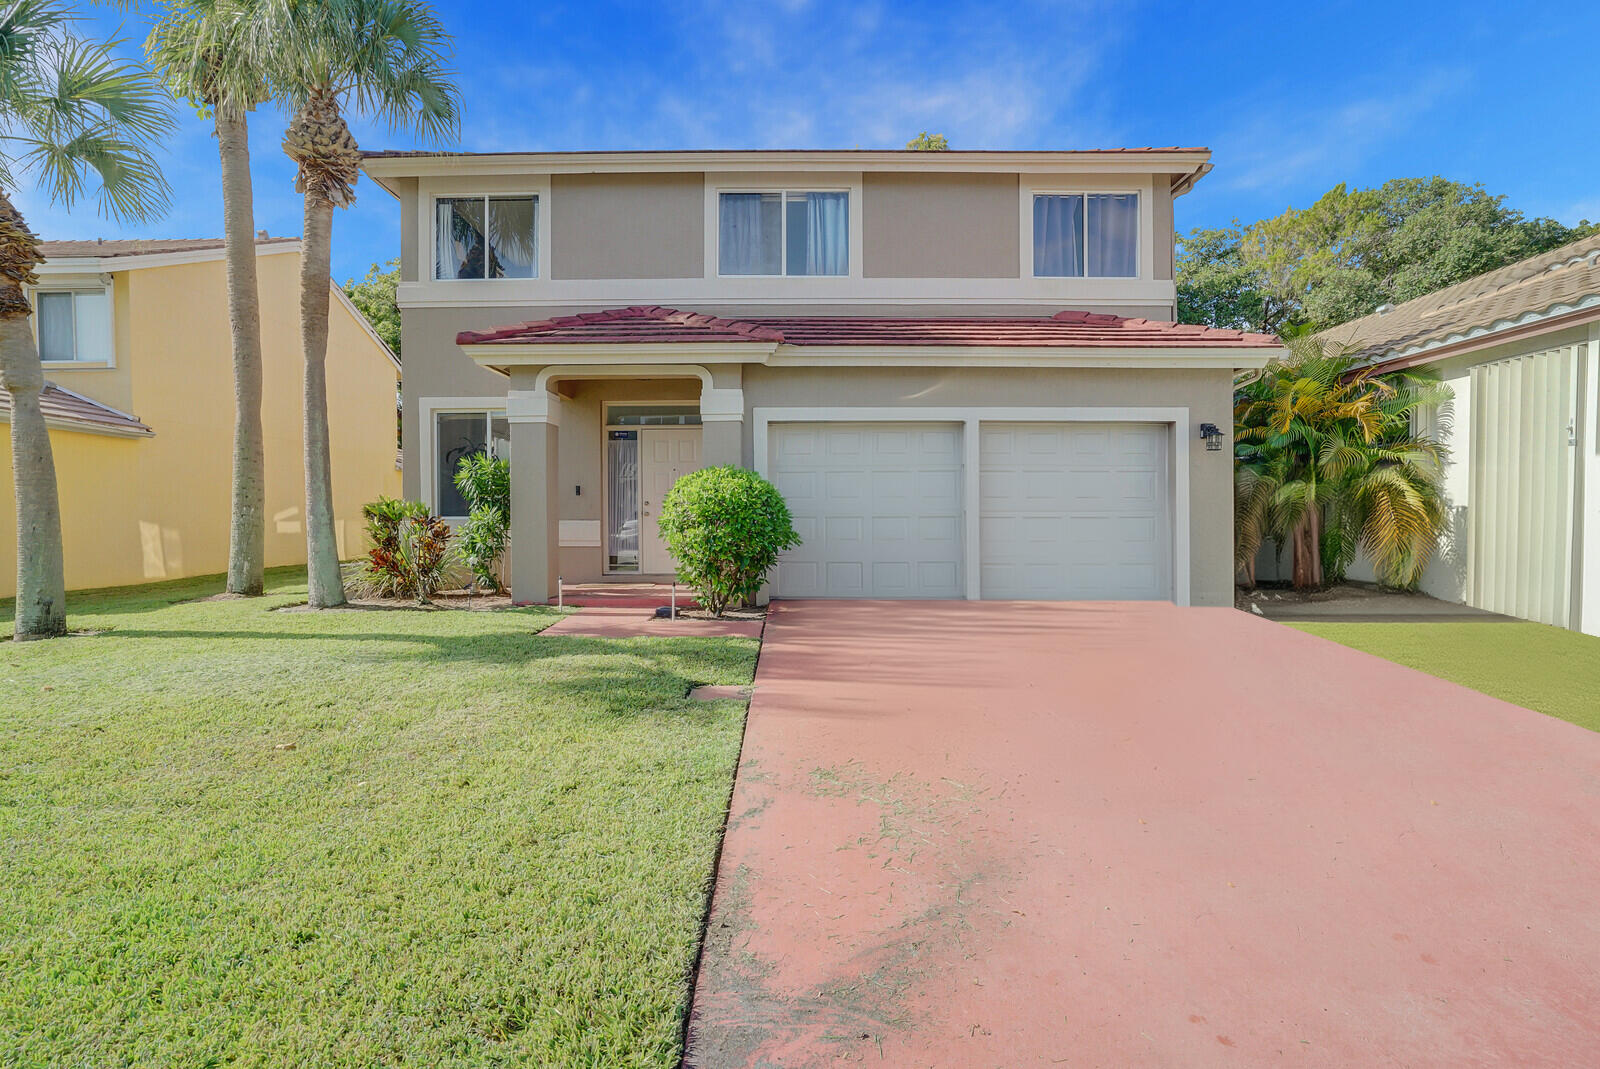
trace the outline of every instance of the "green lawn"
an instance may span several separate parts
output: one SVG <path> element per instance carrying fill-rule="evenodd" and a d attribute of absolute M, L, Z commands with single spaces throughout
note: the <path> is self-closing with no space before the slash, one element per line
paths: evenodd
<path fill-rule="evenodd" d="M 742 731 L 741 705 L 687 701 L 689 684 L 750 682 L 757 644 L 728 638 L 605 640 L 538 636 L 554 611 L 271 613 L 270 608 L 304 599 L 303 572 L 273 572 L 266 600 L 173 604 L 221 589 L 218 579 L 71 596 L 71 626 L 103 633 L 49 642 L 0 644 L 0 1064 L 37 1066 L 676 1066 L 687 985 Z"/>
<path fill-rule="evenodd" d="M 1445 678 L 1499 698 L 1600 732 L 1600 638 L 1540 624 L 1523 622 L 1351 623 L 1294 623 L 1288 626 Z"/>

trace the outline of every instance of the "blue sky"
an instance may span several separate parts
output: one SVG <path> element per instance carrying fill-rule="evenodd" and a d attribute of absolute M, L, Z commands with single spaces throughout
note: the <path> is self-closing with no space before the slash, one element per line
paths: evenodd
<path fill-rule="evenodd" d="M 1600 4 L 1559 2 L 1522 4 L 1458 3 L 1444 7 L 1401 2 L 1266 3 L 1120 2 L 903 3 L 770 0 L 760 3 L 532 4 L 499 1 L 435 5 L 456 40 L 464 116 L 459 148 L 474 150 L 899 147 L 920 130 L 944 132 L 956 148 L 1093 148 L 1133 145 L 1207 145 L 1217 169 L 1176 206 L 1179 229 L 1253 219 L 1309 203 L 1338 181 L 1368 186 L 1392 177 L 1438 174 L 1486 186 L 1529 214 L 1600 220 L 1600 93 L 1582 64 L 1600 32 Z M 176 204 L 167 219 L 140 228 L 116 227 L 84 205 L 66 214 L 25 191 L 17 199 L 45 237 L 220 235 L 215 147 L 206 124 L 188 112 L 162 156 Z M 335 217 L 334 272 L 340 280 L 398 252 L 398 205 L 369 181 L 361 182 L 356 206 Z M 279 144 L 284 117 L 265 110 L 252 125 L 257 226 L 281 235 L 300 232 L 300 203 Z M 417 147 L 407 136 L 355 121 L 353 128 L 363 147 Z M 101 13 L 90 27 L 126 36 L 134 52 L 146 29 L 129 16 Z"/>

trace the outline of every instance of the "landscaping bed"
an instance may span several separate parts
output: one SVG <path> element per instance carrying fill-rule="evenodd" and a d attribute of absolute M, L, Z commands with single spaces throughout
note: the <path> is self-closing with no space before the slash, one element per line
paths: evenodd
<path fill-rule="evenodd" d="M 305 597 L 303 573 L 274 571 L 266 599 L 197 601 L 222 585 L 206 579 L 70 597 L 71 623 L 91 638 L 0 646 L 0 832 L 6 877 L 0 884 L 0 1061 L 21 1065 L 535 1065 L 676 1066 L 690 975 L 743 727 L 739 702 L 691 702 L 690 685 L 751 683 L 756 641 L 684 637 L 613 640 L 538 635 L 558 612 L 543 608 L 487 612 L 272 612 Z"/>

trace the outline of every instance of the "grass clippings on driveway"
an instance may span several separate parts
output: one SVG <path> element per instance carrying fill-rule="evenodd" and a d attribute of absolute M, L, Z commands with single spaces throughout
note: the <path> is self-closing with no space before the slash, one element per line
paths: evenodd
<path fill-rule="evenodd" d="M 610 640 L 538 635 L 555 611 L 273 613 L 305 595 L 302 576 L 272 572 L 266 599 L 193 602 L 221 587 L 214 579 L 71 597 L 72 627 L 101 634 L 0 647 L 0 1063 L 22 1065 L 139 1066 L 669 1066 L 676 1065 L 690 968 L 739 746 L 742 706 L 686 699 L 691 683 L 749 684 L 757 646 L 752 640 L 687 638 Z"/>
<path fill-rule="evenodd" d="M 1600 731 L 1600 638 L 1532 622 L 1466 622 L 1345 623 L 1295 622 L 1286 625 L 1367 652 L 1596 731 Z"/>

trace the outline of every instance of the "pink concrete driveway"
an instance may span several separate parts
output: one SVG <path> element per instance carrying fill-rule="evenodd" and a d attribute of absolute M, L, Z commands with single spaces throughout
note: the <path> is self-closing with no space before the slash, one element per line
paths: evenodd
<path fill-rule="evenodd" d="M 1600 1064 L 1600 736 L 1231 609 L 1179 609 L 1158 604 L 775 603 L 768 625 L 691 1021 L 689 1066 L 1087 1066 Z"/>

